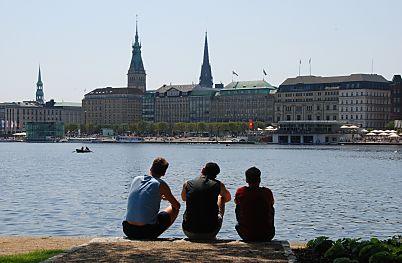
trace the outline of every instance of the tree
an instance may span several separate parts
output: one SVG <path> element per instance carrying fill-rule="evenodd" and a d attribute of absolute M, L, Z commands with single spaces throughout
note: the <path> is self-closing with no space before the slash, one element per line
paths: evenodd
<path fill-rule="evenodd" d="M 395 121 L 390 121 L 390 123 L 389 121 L 385 127 L 387 130 L 393 130 L 395 127 Z"/>

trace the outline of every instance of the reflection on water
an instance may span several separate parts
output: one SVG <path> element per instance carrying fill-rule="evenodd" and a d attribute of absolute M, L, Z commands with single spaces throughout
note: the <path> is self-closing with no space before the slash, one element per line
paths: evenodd
<path fill-rule="evenodd" d="M 271 188 L 275 196 L 277 239 L 304 241 L 320 235 L 325 235 L 332 238 L 345 237 L 375 237 L 386 238 L 402 232 L 402 206 L 402 148 L 382 146 L 321 146 L 235 145 L 198 145 L 98 144 L 90 145 L 94 153 L 78 154 L 71 152 L 82 145 L 75 144 L 45 144 L 1 143 L 0 151 L 0 235 L 103 235 L 122 236 L 121 221 L 124 215 L 129 184 L 134 176 L 148 172 L 151 161 L 157 156 L 165 156 L 171 164 L 165 178 L 178 198 L 184 181 L 197 176 L 205 162 L 212 161 L 219 163 L 221 170 L 219 177 L 233 195 L 237 187 L 245 184 L 244 171 L 251 166 L 258 166 L 263 172 L 262 184 Z M 234 203 L 230 202 L 227 206 L 223 226 L 218 238 L 238 238 L 235 229 Z M 183 207 L 177 222 L 162 236 L 167 237 L 184 237 L 181 230 Z"/>

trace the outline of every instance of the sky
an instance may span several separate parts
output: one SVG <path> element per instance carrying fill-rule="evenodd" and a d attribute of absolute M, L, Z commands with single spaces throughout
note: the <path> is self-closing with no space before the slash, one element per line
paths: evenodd
<path fill-rule="evenodd" d="M 142 44 L 142 56 L 147 76 L 147 90 L 154 90 L 165 84 L 185 84 L 198 83 L 203 55 L 204 36 L 207 30 L 210 60 L 214 83 L 228 84 L 232 81 L 263 79 L 263 69 L 267 74 L 265 80 L 277 87 L 288 77 L 297 77 L 300 65 L 301 75 L 310 75 L 309 59 L 311 58 L 311 74 L 319 76 L 334 76 L 373 72 L 391 80 L 394 74 L 402 74 L 402 1 L 396 0 L 373 1 L 369 0 L 339 0 L 335 1 L 315 0 L 255 0 L 251 1 L 229 0 L 207 0 L 199 1 L 177 0 L 164 1 L 152 0 L 145 1 L 125 0 L 75 0 L 65 1 L 43 0 L 0 0 L 0 102 L 34 100 L 39 63 L 41 67 L 45 99 L 69 102 L 81 102 L 85 93 L 100 87 L 123 87 L 127 85 L 127 73 L 131 57 L 131 46 L 135 32 L 135 23 L 137 14 L 140 40 Z M 240 76 L 233 76 L 232 71 L 236 72 Z"/>

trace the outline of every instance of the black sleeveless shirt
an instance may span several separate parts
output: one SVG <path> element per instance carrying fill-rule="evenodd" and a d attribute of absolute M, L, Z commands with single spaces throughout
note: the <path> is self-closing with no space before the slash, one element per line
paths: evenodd
<path fill-rule="evenodd" d="M 218 224 L 218 207 L 217 202 L 221 186 L 221 182 L 215 179 L 209 179 L 205 176 L 202 175 L 194 180 L 187 181 L 186 206 L 186 210 L 183 216 L 183 221 L 182 225 L 184 230 L 195 233 L 209 233 L 215 231 Z"/>

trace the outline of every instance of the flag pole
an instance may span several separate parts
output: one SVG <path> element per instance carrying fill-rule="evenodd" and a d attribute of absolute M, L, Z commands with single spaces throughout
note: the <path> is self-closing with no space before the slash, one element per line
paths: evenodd
<path fill-rule="evenodd" d="M 311 75 L 311 57 L 309 60 L 309 65 L 310 77 Z"/>
<path fill-rule="evenodd" d="M 301 62 L 301 58 L 299 61 L 299 75 L 300 77 L 300 72 Z"/>

